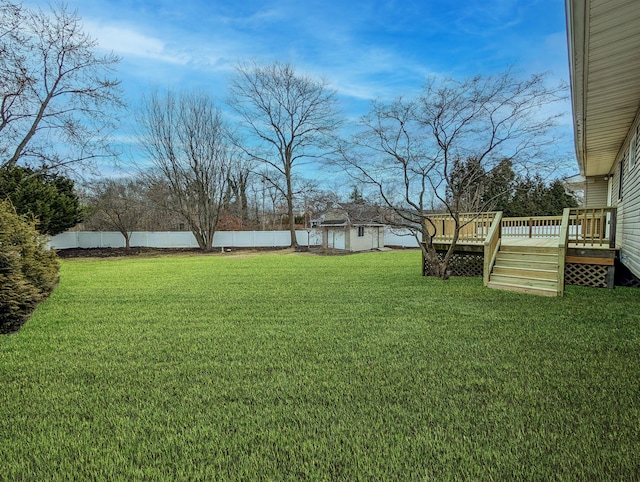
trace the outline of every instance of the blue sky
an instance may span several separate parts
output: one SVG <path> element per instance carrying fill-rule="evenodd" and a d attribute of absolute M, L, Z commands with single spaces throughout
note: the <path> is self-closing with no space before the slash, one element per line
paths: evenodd
<path fill-rule="evenodd" d="M 564 2 L 560 0 L 398 0 L 376 1 L 350 0 L 245 0 L 241 1 L 191 0 L 67 0 L 68 6 L 79 11 L 87 32 L 99 41 L 101 47 L 122 57 L 118 74 L 128 102 L 135 107 L 145 91 L 153 88 L 204 89 L 223 101 L 226 95 L 227 78 L 240 60 L 289 62 L 301 72 L 324 78 L 337 90 L 345 113 L 354 117 L 365 113 L 371 99 L 387 99 L 414 94 L 430 75 L 458 78 L 503 71 L 512 65 L 524 74 L 549 72 L 551 82 L 568 81 Z M 569 100 L 559 108 L 567 114 L 563 122 L 568 153 L 574 155 Z M 27 1 L 31 5 L 41 2 Z"/>

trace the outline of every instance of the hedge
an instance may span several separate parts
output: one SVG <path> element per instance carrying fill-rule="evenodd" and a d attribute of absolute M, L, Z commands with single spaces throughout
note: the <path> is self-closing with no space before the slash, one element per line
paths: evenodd
<path fill-rule="evenodd" d="M 27 321 L 37 304 L 47 298 L 55 288 L 59 280 L 59 267 L 55 253 L 46 248 L 46 239 L 36 231 L 35 222 L 18 215 L 8 201 L 0 201 L 0 333 L 14 333 Z"/>

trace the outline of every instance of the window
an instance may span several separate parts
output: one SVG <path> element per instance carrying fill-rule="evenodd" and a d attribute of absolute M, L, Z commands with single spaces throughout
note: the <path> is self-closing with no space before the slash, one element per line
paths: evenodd
<path fill-rule="evenodd" d="M 358 237 L 364 237 L 364 232 L 365 230 L 364 226 L 359 226 L 358 229 Z"/>
<path fill-rule="evenodd" d="M 626 162 L 624 161 L 628 158 L 629 152 L 630 151 L 626 151 L 620 161 L 618 180 L 618 200 L 622 200 L 623 190 L 623 177 L 624 169 Z"/>
<path fill-rule="evenodd" d="M 635 134 L 631 140 L 630 144 L 630 148 L 628 165 L 628 169 L 631 170 L 635 167 L 636 164 L 640 163 L 640 122 L 636 127 Z"/>

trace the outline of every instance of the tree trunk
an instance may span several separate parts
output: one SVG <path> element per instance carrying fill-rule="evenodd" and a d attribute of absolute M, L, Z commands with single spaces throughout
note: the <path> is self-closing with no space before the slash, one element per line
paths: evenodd
<path fill-rule="evenodd" d="M 450 262 L 458 236 L 456 230 L 450 247 L 444 257 L 440 257 L 433 243 L 432 238 L 425 229 L 422 233 L 424 242 L 422 246 L 423 255 L 428 265 L 428 269 L 425 273 L 425 275 L 436 277 L 446 281 L 450 276 L 449 266 Z"/>
<path fill-rule="evenodd" d="M 200 233 L 198 229 L 191 228 L 191 230 L 198 244 L 200 250 L 205 251 L 207 251 L 207 248 L 205 240 L 201 233 Z"/>
<path fill-rule="evenodd" d="M 289 227 L 291 239 L 291 247 L 297 250 L 298 246 L 295 229 L 295 218 L 293 212 L 293 192 L 291 179 L 290 172 L 290 168 L 285 171 L 286 182 L 287 184 L 287 204 L 289 220 Z"/>
<path fill-rule="evenodd" d="M 213 251 L 214 237 L 218 222 L 217 219 L 219 219 L 219 210 L 215 215 L 215 222 L 213 219 L 209 220 L 208 225 L 206 245 L 205 251 L 209 252 Z M 218 205 L 221 206 L 221 203 Z"/>
<path fill-rule="evenodd" d="M 432 243 L 429 241 L 422 246 L 423 255 L 425 259 L 427 264 L 427 268 L 424 274 L 428 276 L 439 277 L 441 278 L 441 261 L 435 248 Z"/>
<path fill-rule="evenodd" d="M 293 207 L 292 202 L 290 202 L 288 208 L 289 223 L 289 227 L 291 239 L 291 247 L 296 249 L 299 247 L 297 241 L 295 225 L 295 217 L 293 211 Z"/>

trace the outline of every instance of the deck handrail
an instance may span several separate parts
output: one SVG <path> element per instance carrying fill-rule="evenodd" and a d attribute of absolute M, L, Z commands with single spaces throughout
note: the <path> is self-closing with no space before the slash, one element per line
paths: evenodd
<path fill-rule="evenodd" d="M 617 211 L 615 207 L 604 206 L 585 208 L 570 208 L 567 230 L 568 244 L 596 248 L 616 248 L 616 215 Z M 565 212 L 562 216 L 501 217 L 501 238 L 542 238 L 555 239 L 559 236 Z M 462 213 L 457 216 L 461 226 L 457 243 L 465 243 L 478 244 L 483 243 L 489 234 L 490 227 L 497 213 L 492 211 L 485 213 Z M 426 217 L 433 223 L 433 227 L 427 222 L 430 232 L 434 232 L 434 242 L 448 243 L 452 241 L 455 228 L 454 218 L 448 214 L 431 214 Z"/>
<path fill-rule="evenodd" d="M 462 213 L 458 214 L 458 221 L 461 226 L 458 234 L 458 238 L 457 242 L 466 243 L 464 242 L 480 243 L 484 242 L 491 225 L 497 212 L 483 212 L 481 213 Z M 434 241 L 441 242 L 448 242 L 453 239 L 455 228 L 455 219 L 449 214 L 430 214 L 425 216 L 425 225 L 430 232 L 433 232 Z M 432 231 L 435 226 L 435 232 Z"/>
<path fill-rule="evenodd" d="M 577 245 L 594 247 L 595 246 L 606 246 L 610 248 L 615 248 L 616 244 L 616 229 L 617 207 L 603 206 L 601 207 L 575 208 L 570 208 L 570 213 L 568 235 L 570 243 Z"/>
<path fill-rule="evenodd" d="M 496 213 L 486 237 L 484 241 L 484 254 L 483 277 L 483 282 L 485 286 L 488 286 L 490 274 L 494 264 L 500 247 L 501 241 L 502 211 Z"/>
<path fill-rule="evenodd" d="M 557 287 L 558 295 L 562 296 L 564 292 L 564 281 L 565 261 L 569 238 L 568 237 L 570 218 L 571 208 L 564 208 L 563 213 L 558 242 L 558 276 Z"/>
<path fill-rule="evenodd" d="M 506 217 L 502 219 L 502 226 L 503 236 L 508 237 L 545 238 L 554 238 L 558 236 L 562 220 L 562 216 L 530 216 L 528 217 Z"/>

